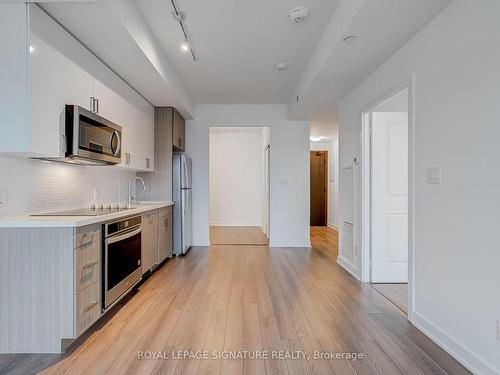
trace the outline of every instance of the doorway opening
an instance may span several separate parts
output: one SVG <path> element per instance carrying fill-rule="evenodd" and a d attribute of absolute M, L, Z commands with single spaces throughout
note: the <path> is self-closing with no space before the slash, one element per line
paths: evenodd
<path fill-rule="evenodd" d="M 409 234 L 409 212 L 408 208 L 409 172 L 409 89 L 405 87 L 375 106 L 368 112 L 364 113 L 364 119 L 368 129 L 369 136 L 365 138 L 366 164 L 369 169 L 369 177 L 366 186 L 368 191 L 369 223 L 370 238 L 369 245 L 370 269 L 369 280 L 374 288 L 404 312 L 408 314 Z"/>
<path fill-rule="evenodd" d="M 268 245 L 270 236 L 270 169 L 271 157 L 270 128 L 264 127 L 211 127 L 209 138 L 209 207 L 210 241 L 211 245 Z"/>
<path fill-rule="evenodd" d="M 337 167 L 338 155 L 338 133 L 336 121 L 320 121 L 310 123 L 310 197 L 310 235 L 312 247 L 326 256 L 331 256 L 335 258 L 338 256 L 338 189 Z"/>
<path fill-rule="evenodd" d="M 314 227 L 318 226 L 325 227 L 327 226 L 328 199 L 328 151 L 310 151 L 310 226 Z"/>

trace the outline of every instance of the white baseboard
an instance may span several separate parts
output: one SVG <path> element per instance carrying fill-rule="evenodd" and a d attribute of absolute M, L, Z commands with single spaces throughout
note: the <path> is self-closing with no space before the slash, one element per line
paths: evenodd
<path fill-rule="evenodd" d="M 328 227 L 337 231 L 338 233 L 338 226 L 333 224 L 328 224 Z"/>
<path fill-rule="evenodd" d="M 208 225 L 211 226 L 246 226 L 257 227 L 261 227 L 261 222 L 212 222 Z"/>
<path fill-rule="evenodd" d="M 294 243 L 280 242 L 276 242 L 271 240 L 269 246 L 270 247 L 283 247 L 302 248 L 310 248 L 311 246 L 310 240 L 303 243 Z"/>
<path fill-rule="evenodd" d="M 210 240 L 207 238 L 193 238 L 192 245 L 192 246 L 201 247 L 206 247 L 210 246 Z"/>
<path fill-rule="evenodd" d="M 483 375 L 499 375 L 500 373 L 491 365 L 460 343 L 438 327 L 426 319 L 414 310 L 412 323 L 427 336 L 474 374 Z"/>
<path fill-rule="evenodd" d="M 360 276 L 358 274 L 359 271 L 357 269 L 348 259 L 338 254 L 337 259 L 337 264 L 338 264 L 343 268 L 350 274 L 358 280 L 360 280 Z"/>

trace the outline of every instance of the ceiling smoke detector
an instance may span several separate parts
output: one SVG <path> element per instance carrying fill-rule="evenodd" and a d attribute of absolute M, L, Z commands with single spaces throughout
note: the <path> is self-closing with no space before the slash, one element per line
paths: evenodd
<path fill-rule="evenodd" d="M 286 63 L 282 62 L 281 62 L 277 64 L 276 65 L 276 69 L 279 71 L 283 71 L 287 70 L 288 66 Z"/>
<path fill-rule="evenodd" d="M 293 9 L 289 12 L 289 18 L 292 23 L 296 24 L 300 24 L 304 22 L 307 18 L 308 16 L 308 12 L 306 8 L 302 7 L 298 7 Z"/>

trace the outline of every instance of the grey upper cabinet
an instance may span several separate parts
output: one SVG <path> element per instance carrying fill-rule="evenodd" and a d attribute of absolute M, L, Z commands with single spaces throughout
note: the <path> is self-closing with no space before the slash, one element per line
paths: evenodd
<path fill-rule="evenodd" d="M 177 151 L 185 151 L 185 120 L 182 116 L 177 110 L 173 109 L 173 149 Z"/>

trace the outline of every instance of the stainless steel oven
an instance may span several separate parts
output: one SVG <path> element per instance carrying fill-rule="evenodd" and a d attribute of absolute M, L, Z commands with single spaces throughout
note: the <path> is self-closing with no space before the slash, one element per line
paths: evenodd
<path fill-rule="evenodd" d="M 142 224 L 141 215 L 122 219 L 104 224 L 103 269 L 102 277 L 103 311 L 109 307 L 126 292 L 132 288 L 141 278 L 142 274 L 141 259 L 141 238 Z"/>
<path fill-rule="evenodd" d="M 110 121 L 94 113 L 76 105 L 66 105 L 65 112 L 65 127 L 66 149 L 65 157 L 67 161 L 79 162 L 89 164 L 119 164 L 121 161 L 121 150 L 122 128 Z"/>

